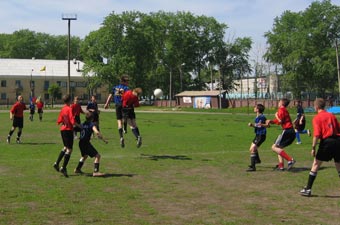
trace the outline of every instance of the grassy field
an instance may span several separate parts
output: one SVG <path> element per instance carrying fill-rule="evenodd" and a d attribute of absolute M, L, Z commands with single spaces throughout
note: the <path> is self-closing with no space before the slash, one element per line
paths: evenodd
<path fill-rule="evenodd" d="M 298 161 L 291 172 L 279 172 L 272 169 L 277 164 L 277 156 L 271 150 L 271 145 L 276 137 L 281 131 L 279 127 L 273 125 L 268 131 L 267 140 L 260 149 L 262 162 L 254 173 L 245 172 L 249 164 L 249 146 L 254 136 L 252 128 L 247 127 L 247 123 L 253 121 L 254 114 L 152 112 L 137 112 L 137 119 L 143 139 L 143 145 L 139 150 L 130 130 L 126 136 L 126 148 L 120 148 L 114 112 L 101 112 L 101 131 L 109 141 L 107 145 L 96 138 L 92 142 L 102 155 L 100 170 L 108 175 L 104 178 L 92 178 L 93 159 L 88 159 L 83 168 L 86 175 L 79 176 L 72 173 L 81 155 L 76 141 L 68 168 L 70 178 L 66 178 L 54 170 L 52 166 L 62 146 L 59 130 L 55 123 L 58 112 L 45 112 L 43 121 L 39 122 L 35 114 L 35 121 L 30 122 L 26 113 L 22 144 L 7 144 L 5 140 L 11 125 L 7 111 L 0 114 L 1 127 L 0 142 L 0 224 L 71 224 L 109 224 L 136 225 L 159 224 L 166 225 L 193 224 L 325 224 L 339 224 L 340 208 L 340 183 L 332 162 L 323 164 L 313 187 L 313 196 L 309 198 L 301 197 L 298 192 L 306 184 L 312 160 L 310 156 L 311 138 L 301 134 L 303 145 L 290 145 L 286 150 Z M 308 116 L 308 127 L 312 117 Z"/>

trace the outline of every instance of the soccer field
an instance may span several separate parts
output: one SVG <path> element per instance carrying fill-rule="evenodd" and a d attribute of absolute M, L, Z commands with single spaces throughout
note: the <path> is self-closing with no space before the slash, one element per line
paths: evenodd
<path fill-rule="evenodd" d="M 74 144 L 74 148 L 68 168 L 70 177 L 66 178 L 54 170 L 52 166 L 62 146 L 62 142 L 56 120 L 58 113 L 46 111 L 42 122 L 38 122 L 37 113 L 32 123 L 25 112 L 25 123 L 22 136 L 22 144 L 7 144 L 5 140 L 11 125 L 8 111 L 0 113 L 2 126 L 0 140 L 0 224 L 104 224 L 140 225 L 155 224 L 293 224 L 339 224 L 340 208 L 340 182 L 332 162 L 324 163 L 313 186 L 313 197 L 308 198 L 299 196 L 299 191 L 306 183 L 312 160 L 310 153 L 312 139 L 306 135 L 301 135 L 302 145 L 291 144 L 286 150 L 298 161 L 290 172 L 279 172 L 272 169 L 277 164 L 277 155 L 271 151 L 271 145 L 281 129 L 274 125 L 269 128 L 266 142 L 260 148 L 261 163 L 257 167 L 257 172 L 245 173 L 249 163 L 249 146 L 254 136 L 253 129 L 246 124 L 253 121 L 255 115 L 216 113 L 137 112 L 137 120 L 143 139 L 142 148 L 136 148 L 136 142 L 130 129 L 126 135 L 125 148 L 120 148 L 115 113 L 103 111 L 100 115 L 100 129 L 109 142 L 108 145 L 95 138 L 92 143 L 102 155 L 100 171 L 108 174 L 103 178 L 92 178 L 93 159 L 88 159 L 83 168 L 85 175 L 75 175 L 73 171 L 80 157 L 77 139 Z M 307 116 L 307 127 L 311 129 L 311 116 Z M 16 131 L 11 138 L 15 140 Z"/>

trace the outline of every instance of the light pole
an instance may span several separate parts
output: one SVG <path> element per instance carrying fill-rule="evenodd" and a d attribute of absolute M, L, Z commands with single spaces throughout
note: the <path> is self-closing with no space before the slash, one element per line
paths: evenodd
<path fill-rule="evenodd" d="M 70 94 L 70 30 L 71 20 L 77 20 L 77 14 L 62 14 L 62 20 L 68 20 L 68 71 L 67 88 L 67 94 Z"/>
<path fill-rule="evenodd" d="M 169 71 L 170 75 L 169 90 L 169 107 L 172 107 L 172 71 L 171 67 L 169 67 L 170 73 Z"/>

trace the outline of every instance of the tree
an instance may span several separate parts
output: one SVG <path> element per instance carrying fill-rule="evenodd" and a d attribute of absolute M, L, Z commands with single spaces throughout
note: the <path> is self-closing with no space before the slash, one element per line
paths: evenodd
<path fill-rule="evenodd" d="M 334 48 L 332 44 L 335 40 L 328 36 L 332 26 L 340 27 L 340 20 L 334 21 L 335 16 L 340 13 L 340 8 L 331 4 L 330 0 L 325 0 L 321 2 L 313 2 L 305 11 L 296 13 L 288 11 L 284 12 L 282 16 L 275 18 L 273 29 L 265 34 L 269 47 L 265 55 L 267 60 L 271 62 L 282 66 L 282 88 L 291 91 L 296 98 L 301 98 L 302 92 L 315 93 L 319 96 L 324 96 L 327 92 L 333 93 L 336 82 L 336 60 Z"/>
<path fill-rule="evenodd" d="M 53 109 L 54 102 L 58 95 L 62 94 L 61 93 L 60 87 L 56 84 L 52 84 L 48 89 L 48 92 L 49 94 L 52 98 L 52 107 Z"/>

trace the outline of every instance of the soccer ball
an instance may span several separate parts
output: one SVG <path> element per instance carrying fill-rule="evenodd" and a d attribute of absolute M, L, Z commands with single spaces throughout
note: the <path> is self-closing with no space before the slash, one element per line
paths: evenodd
<path fill-rule="evenodd" d="M 154 96 L 157 98 L 159 98 L 163 96 L 163 91 L 160 89 L 158 88 L 154 90 Z"/>

